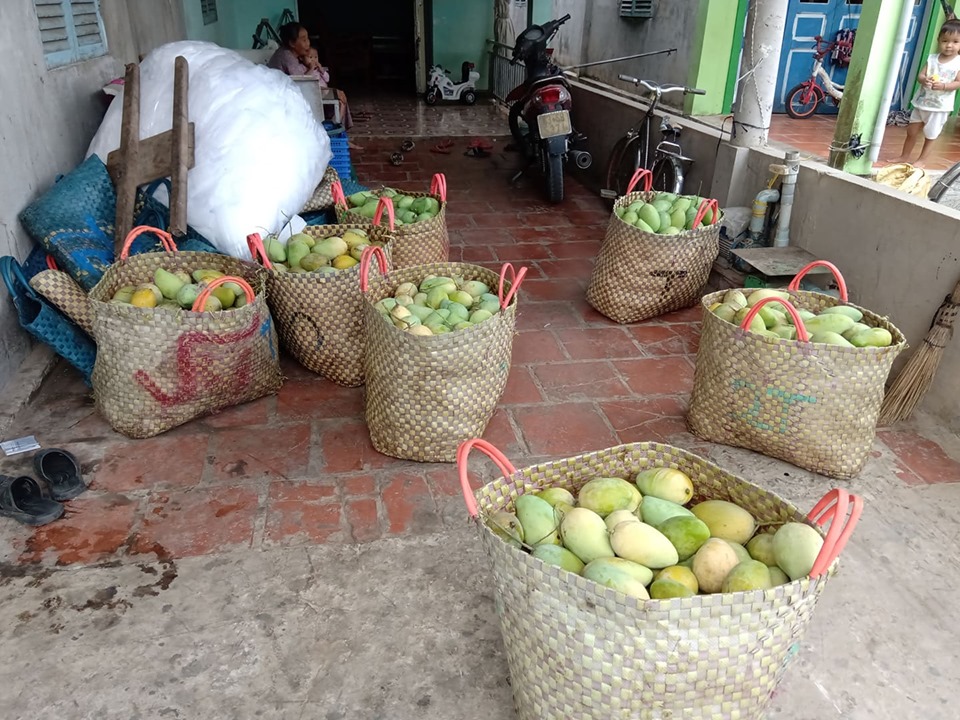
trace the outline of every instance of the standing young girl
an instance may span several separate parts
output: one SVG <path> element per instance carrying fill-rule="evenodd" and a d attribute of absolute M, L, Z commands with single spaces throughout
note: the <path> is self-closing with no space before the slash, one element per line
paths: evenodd
<path fill-rule="evenodd" d="M 951 18 L 942 25 L 938 37 L 939 53 L 930 54 L 925 66 L 921 71 L 918 79 L 920 86 L 913 100 L 913 108 L 901 156 L 894 162 L 910 162 L 921 128 L 925 138 L 918 160 L 912 164 L 920 168 L 929 154 L 935 141 L 939 136 L 954 107 L 956 91 L 960 86 L 958 79 L 960 72 L 960 21 Z"/>

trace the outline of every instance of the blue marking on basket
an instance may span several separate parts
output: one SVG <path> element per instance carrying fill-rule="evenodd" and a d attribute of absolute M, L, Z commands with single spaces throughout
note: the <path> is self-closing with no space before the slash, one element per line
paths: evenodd
<path fill-rule="evenodd" d="M 75 270 L 74 276 L 85 286 L 90 284 L 89 290 L 100 279 L 105 271 L 113 262 L 113 241 L 99 225 L 91 214 L 84 217 L 84 227 L 80 229 L 71 229 L 59 230 L 50 234 L 47 239 L 48 245 L 61 245 L 66 255 L 66 262 L 73 265 Z"/>
<path fill-rule="evenodd" d="M 271 318 L 269 314 L 260 327 L 260 333 L 261 337 L 267 337 L 271 355 L 275 359 L 277 358 L 277 354 L 272 335 L 270 331 L 271 330 L 272 322 Z"/>
<path fill-rule="evenodd" d="M 787 392 L 771 385 L 762 390 L 753 383 L 737 379 L 732 382 L 734 391 L 745 389 L 753 391 L 753 400 L 748 409 L 738 412 L 738 416 L 757 428 L 766 431 L 775 431 L 785 435 L 788 429 L 790 407 L 796 403 L 801 402 L 815 404 L 818 400 L 813 396 Z M 759 420 L 760 412 L 764 402 L 774 400 L 780 403 L 780 419 L 777 427 Z"/>

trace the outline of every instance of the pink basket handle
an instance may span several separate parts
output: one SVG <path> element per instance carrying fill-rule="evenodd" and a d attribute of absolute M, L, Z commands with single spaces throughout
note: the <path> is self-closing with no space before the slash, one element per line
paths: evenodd
<path fill-rule="evenodd" d="M 266 269 L 272 269 L 272 264 L 268 257 L 261 237 L 259 233 L 252 233 L 247 236 L 247 243 L 254 261 L 259 261 Z"/>
<path fill-rule="evenodd" d="M 227 282 L 232 282 L 240 286 L 244 291 L 248 304 L 253 302 L 255 298 L 254 291 L 247 281 L 242 278 L 234 276 L 222 276 L 210 282 L 198 295 L 191 309 L 194 312 L 200 312 L 203 308 L 213 289 Z"/>
<path fill-rule="evenodd" d="M 48 269 L 55 270 L 60 270 L 53 256 L 48 254 L 46 257 L 46 264 Z"/>
<path fill-rule="evenodd" d="M 378 246 L 369 246 L 363 250 L 361 255 L 359 267 L 360 273 L 360 287 L 362 292 L 366 292 L 369 286 L 368 279 L 371 258 L 375 256 L 378 261 L 379 268 L 381 275 L 385 275 L 388 271 L 387 258 L 382 248 Z"/>
<path fill-rule="evenodd" d="M 810 263 L 797 274 L 788 286 L 789 290 L 796 291 L 800 289 L 800 282 L 805 275 L 812 269 L 816 267 L 827 267 L 832 273 L 837 282 L 842 303 L 848 303 L 848 293 L 845 281 L 839 269 L 833 264 L 828 261 L 822 260 L 817 260 Z"/>
<path fill-rule="evenodd" d="M 375 214 L 373 218 L 373 224 L 380 226 L 384 209 L 386 209 L 389 222 L 389 229 L 391 232 L 395 230 L 395 213 L 392 199 L 384 196 L 379 199 Z"/>
<path fill-rule="evenodd" d="M 447 184 L 445 176 L 443 173 L 436 173 L 432 179 L 430 189 L 430 194 L 437 195 L 440 197 L 442 202 L 446 202 L 447 198 Z"/>
<path fill-rule="evenodd" d="M 128 234 L 125 239 L 121 251 L 120 260 L 127 260 L 129 256 L 129 251 L 134 240 L 140 235 L 147 232 L 155 233 L 160 239 L 162 245 L 167 252 L 176 253 L 178 251 L 171 234 L 161 229 L 145 225 L 141 225 L 133 228 Z"/>
<path fill-rule="evenodd" d="M 858 496 L 850 493 L 844 489 L 832 489 L 822 498 L 808 515 L 807 519 L 822 527 L 826 522 L 831 521 L 823 546 L 809 575 L 813 579 L 826 572 L 843 550 L 863 511 L 863 500 Z"/>
<path fill-rule="evenodd" d="M 778 297 L 769 297 L 761 300 L 749 310 L 741 324 L 741 329 L 747 330 L 762 306 L 771 302 L 776 302 L 783 305 L 794 321 L 794 325 L 797 331 L 797 340 L 804 342 L 809 342 L 809 335 L 802 320 L 793 305 L 788 301 Z"/>
<path fill-rule="evenodd" d="M 340 206 L 347 207 L 347 201 L 341 184 L 338 179 L 331 184 L 331 195 L 335 206 Z"/>
<path fill-rule="evenodd" d="M 461 486 L 468 512 L 472 518 L 476 518 L 478 514 L 478 507 L 469 482 L 468 471 L 468 456 L 471 449 L 476 448 L 492 459 L 506 479 L 516 473 L 516 469 L 508 459 L 494 445 L 480 438 L 474 438 L 461 443 L 457 451 L 456 458 Z"/>
<path fill-rule="evenodd" d="M 502 266 L 499 278 L 498 292 L 501 308 L 505 310 L 515 295 L 527 273 L 528 267 L 521 267 L 518 273 L 511 263 L 506 263 Z M 511 286 L 508 292 L 504 296 L 504 285 L 507 278 L 508 270 L 510 275 L 509 281 Z"/>
<path fill-rule="evenodd" d="M 640 180 L 644 180 L 643 192 L 650 192 L 652 188 L 653 177 L 652 172 L 644 168 L 638 168 L 634 173 L 630 180 L 626 189 L 625 195 L 633 192 Z"/>
<path fill-rule="evenodd" d="M 717 222 L 719 214 L 719 207 L 717 199 L 704 199 L 700 205 L 697 214 L 691 228 L 696 229 L 705 216 L 708 210 L 713 210 L 711 226 Z"/>

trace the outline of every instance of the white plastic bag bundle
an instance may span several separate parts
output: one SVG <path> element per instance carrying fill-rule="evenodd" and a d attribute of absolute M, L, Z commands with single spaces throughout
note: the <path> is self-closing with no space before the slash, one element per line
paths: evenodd
<path fill-rule="evenodd" d="M 241 258 L 250 258 L 246 237 L 253 232 L 266 233 L 279 231 L 304 205 L 320 182 L 331 157 L 329 138 L 296 85 L 282 72 L 254 64 L 237 53 L 212 43 L 187 41 L 167 44 L 151 52 L 141 64 L 141 139 L 167 131 L 172 127 L 174 60 L 180 54 L 189 62 L 189 119 L 195 124 L 195 166 L 189 173 L 187 222 L 224 253 Z M 106 163 L 108 153 L 119 148 L 123 99 L 120 95 L 112 102 L 86 156 L 96 154 Z M 161 189 L 156 198 L 167 203 Z"/>

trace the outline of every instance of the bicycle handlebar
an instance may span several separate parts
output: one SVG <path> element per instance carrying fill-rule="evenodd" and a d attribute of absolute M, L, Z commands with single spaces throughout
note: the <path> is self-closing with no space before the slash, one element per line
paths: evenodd
<path fill-rule="evenodd" d="M 650 81 L 640 79 L 619 73 L 618 78 L 619 80 L 632 83 L 637 86 L 642 86 L 652 92 L 657 92 L 658 90 L 662 93 L 682 92 L 683 94 L 706 95 L 705 90 L 678 85 L 668 84 L 660 84 Z"/>

